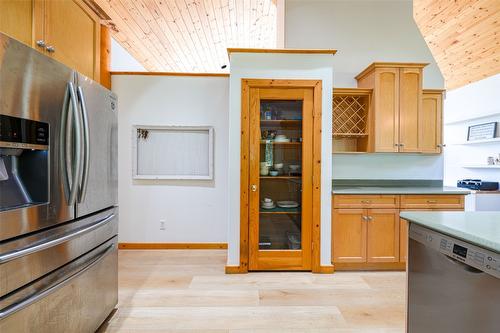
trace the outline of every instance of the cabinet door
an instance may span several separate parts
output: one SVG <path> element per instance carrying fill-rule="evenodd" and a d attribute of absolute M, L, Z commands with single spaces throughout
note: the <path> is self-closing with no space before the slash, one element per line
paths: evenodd
<path fill-rule="evenodd" d="M 375 124 L 374 128 L 375 142 L 375 152 L 398 152 L 399 134 L 399 68 L 378 68 L 375 70 L 374 113 L 374 117 Z"/>
<path fill-rule="evenodd" d="M 400 219 L 400 223 L 399 240 L 400 244 L 399 248 L 399 252 L 400 262 L 406 262 L 407 260 L 408 244 L 408 223 L 405 219 Z"/>
<path fill-rule="evenodd" d="M 313 144 L 313 122 L 314 100 L 313 89 L 305 88 L 290 89 L 268 88 L 251 88 L 249 96 L 250 107 L 249 160 L 249 179 L 250 183 L 249 202 L 249 270 L 312 270 L 312 228 L 313 212 L 312 208 Z"/>
<path fill-rule="evenodd" d="M 87 76 L 93 79 L 98 79 L 99 67 L 100 28 L 97 17 L 79 1 L 74 0 L 70 1 L 45 1 L 45 40 L 48 47 L 54 48 L 49 54 L 59 61 Z"/>
<path fill-rule="evenodd" d="M 419 124 L 420 126 L 419 118 L 422 101 L 422 69 L 418 68 L 400 68 L 400 88 L 399 123 L 399 135 L 400 152 L 419 152 Z"/>
<path fill-rule="evenodd" d="M 422 102 L 422 107 L 420 111 L 418 129 L 419 127 L 419 151 L 426 153 L 440 153 L 442 145 L 442 105 L 443 101 L 442 93 L 426 93 L 424 90 Z"/>
<path fill-rule="evenodd" d="M 33 36 L 32 37 L 33 25 L 33 0 L 2 0 L 0 3 L 0 31 L 18 40 L 27 45 L 32 46 Z"/>
<path fill-rule="evenodd" d="M 368 209 L 367 214 L 368 219 L 367 226 L 367 262 L 375 263 L 380 262 L 399 262 L 399 240 L 400 226 L 398 210 L 392 209 Z"/>
<path fill-rule="evenodd" d="M 366 246 L 367 242 L 366 223 L 366 210 L 362 209 L 334 209 L 332 217 L 332 253 L 333 263 L 362 263 L 366 262 Z"/>

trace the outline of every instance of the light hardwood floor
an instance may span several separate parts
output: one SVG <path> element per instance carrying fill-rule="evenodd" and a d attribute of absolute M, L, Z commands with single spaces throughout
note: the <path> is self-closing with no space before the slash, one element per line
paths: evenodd
<path fill-rule="evenodd" d="M 177 332 L 181 333 L 204 332 L 210 333 L 227 332 L 241 333 L 298 332 L 404 332 L 405 274 L 400 272 L 342 272 L 326 275 L 307 273 L 287 273 L 283 272 L 263 273 L 252 273 L 244 275 L 225 275 L 226 250 L 121 250 L 119 254 L 119 300 L 118 309 L 105 325 L 101 327 L 100 332 Z"/>

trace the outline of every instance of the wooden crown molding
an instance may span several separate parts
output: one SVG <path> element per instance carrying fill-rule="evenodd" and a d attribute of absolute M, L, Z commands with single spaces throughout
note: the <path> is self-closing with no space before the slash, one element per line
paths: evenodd
<path fill-rule="evenodd" d="M 231 55 L 231 53 L 268 53 L 289 54 L 328 54 L 335 55 L 338 50 L 332 49 L 276 49 L 254 48 L 228 48 L 227 51 L 229 58 Z"/>
<path fill-rule="evenodd" d="M 358 80 L 365 76 L 377 68 L 385 67 L 400 68 L 423 68 L 428 65 L 430 64 L 428 63 L 416 63 L 410 62 L 412 63 L 398 62 L 373 62 L 354 78 Z"/>
<path fill-rule="evenodd" d="M 207 77 L 229 77 L 229 73 L 196 73 L 174 72 L 145 72 L 125 71 L 113 71 L 109 73 L 112 75 L 121 75 L 154 76 L 186 76 Z"/>

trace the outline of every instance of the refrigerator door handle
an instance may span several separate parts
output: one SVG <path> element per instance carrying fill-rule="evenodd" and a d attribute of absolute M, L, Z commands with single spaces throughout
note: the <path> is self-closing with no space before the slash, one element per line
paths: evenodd
<path fill-rule="evenodd" d="M 0 321 L 15 313 L 27 307 L 61 288 L 79 276 L 83 274 L 96 265 L 110 252 L 114 249 L 114 244 L 110 244 L 107 248 L 97 255 L 93 257 L 79 267 L 79 270 L 69 275 L 65 279 L 61 281 L 57 281 L 47 286 L 42 289 L 36 291 L 32 294 L 27 297 L 0 310 Z"/>
<path fill-rule="evenodd" d="M 104 225 L 114 218 L 116 214 L 110 214 L 110 215 L 101 220 L 91 225 L 84 228 L 79 229 L 75 232 L 63 235 L 62 236 L 45 242 L 41 241 L 20 249 L 0 254 L 0 265 L 5 263 L 25 256 L 30 254 L 44 250 L 48 248 L 53 247 L 60 244 L 90 232 Z"/>
<path fill-rule="evenodd" d="M 80 118 L 77 106 L 77 101 L 74 86 L 72 82 L 68 82 L 63 107 L 61 128 L 60 141 L 60 161 L 63 179 L 65 184 L 65 190 L 69 206 L 75 205 L 78 187 L 78 180 L 80 179 L 81 167 L 81 127 L 79 123 Z M 73 150 L 73 135 L 74 137 L 74 144 L 75 153 L 71 154 Z M 70 107 L 72 112 L 69 111 Z M 69 169 L 71 172 L 71 177 L 70 174 Z"/>
<path fill-rule="evenodd" d="M 89 175 L 90 159 L 90 148 L 89 127 L 88 114 L 85 97 L 82 87 L 78 85 L 77 91 L 78 99 L 81 106 L 83 126 L 83 140 L 84 144 L 83 153 L 83 168 L 81 182 L 79 197 L 78 202 L 80 203 L 84 201 L 87 190 L 88 179 Z"/>

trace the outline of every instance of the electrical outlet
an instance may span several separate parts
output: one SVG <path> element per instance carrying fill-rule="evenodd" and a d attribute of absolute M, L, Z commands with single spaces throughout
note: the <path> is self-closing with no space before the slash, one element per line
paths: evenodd
<path fill-rule="evenodd" d="M 160 230 L 165 230 L 165 222 L 167 221 L 163 220 L 160 220 Z"/>

